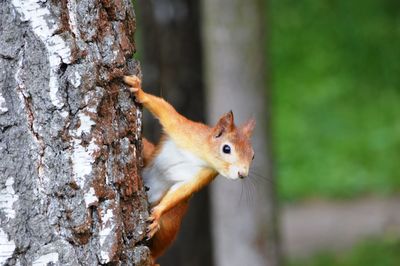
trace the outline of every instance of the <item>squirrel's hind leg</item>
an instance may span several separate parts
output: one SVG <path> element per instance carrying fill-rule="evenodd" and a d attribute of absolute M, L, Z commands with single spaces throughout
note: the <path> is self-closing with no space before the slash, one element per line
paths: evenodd
<path fill-rule="evenodd" d="M 160 228 L 150 241 L 149 245 L 151 252 L 152 257 L 154 262 L 158 257 L 162 255 L 175 239 L 180 227 L 182 219 L 187 210 L 189 202 L 185 201 L 180 203 L 170 210 L 162 215 L 160 219 Z"/>

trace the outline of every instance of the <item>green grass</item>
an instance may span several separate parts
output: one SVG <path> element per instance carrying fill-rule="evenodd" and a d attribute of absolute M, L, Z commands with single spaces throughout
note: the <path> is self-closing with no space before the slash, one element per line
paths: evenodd
<path fill-rule="evenodd" d="M 349 251 L 344 254 L 337 255 L 327 252 L 319 254 L 311 258 L 300 260 L 292 261 L 287 264 L 289 266 L 367 266 L 396 266 L 400 265 L 400 239 L 374 239 L 361 243 Z"/>
<path fill-rule="evenodd" d="M 280 198 L 286 200 L 296 200 L 311 197 L 331 197 L 335 198 L 352 197 L 367 193 L 386 194 L 400 192 L 400 2 L 393 0 L 378 1 L 372 0 L 358 1 L 352 0 L 324 0 L 318 1 L 270 0 L 268 8 L 270 33 L 269 50 L 269 57 L 272 74 L 272 100 L 274 140 L 277 162 Z"/>

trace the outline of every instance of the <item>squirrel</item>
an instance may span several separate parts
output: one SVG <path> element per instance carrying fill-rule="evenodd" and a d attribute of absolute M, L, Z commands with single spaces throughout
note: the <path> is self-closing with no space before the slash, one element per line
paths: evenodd
<path fill-rule="evenodd" d="M 235 126 L 233 113 L 231 111 L 223 115 L 213 128 L 201 123 L 192 121 L 177 112 L 172 105 L 161 98 L 144 92 L 141 87 L 141 80 L 136 76 L 124 76 L 124 82 L 130 86 L 130 90 L 135 96 L 136 101 L 140 103 L 158 119 L 163 129 L 163 134 L 159 143 L 155 145 L 143 138 L 143 156 L 144 166 L 142 170 L 142 177 L 145 186 L 149 188 L 147 193 L 151 211 L 148 220 L 149 224 L 146 231 L 153 263 L 161 255 L 174 240 L 180 227 L 182 219 L 188 209 L 188 201 L 193 194 L 207 185 L 219 174 L 233 180 L 245 178 L 249 173 L 249 169 L 254 158 L 254 151 L 250 140 L 256 122 L 252 118 L 239 128 Z"/>

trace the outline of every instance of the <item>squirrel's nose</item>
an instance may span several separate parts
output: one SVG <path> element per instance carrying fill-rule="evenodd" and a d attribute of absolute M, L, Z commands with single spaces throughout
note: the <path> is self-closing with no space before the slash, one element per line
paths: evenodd
<path fill-rule="evenodd" d="M 238 173 L 238 177 L 241 179 L 245 178 L 246 176 L 247 178 L 248 172 L 246 171 L 239 171 Z"/>

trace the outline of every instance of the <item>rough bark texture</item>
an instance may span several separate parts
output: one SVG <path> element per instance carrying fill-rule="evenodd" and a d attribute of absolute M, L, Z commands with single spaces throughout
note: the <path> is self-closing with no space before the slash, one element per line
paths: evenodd
<path fill-rule="evenodd" d="M 97 265 L 109 263 L 121 263 L 125 265 L 148 265 L 149 249 L 140 243 L 144 236 L 147 216 L 147 202 L 138 171 L 140 164 L 141 111 L 135 108 L 132 98 L 120 80 L 123 73 L 139 73 L 138 64 L 131 59 L 134 49 L 132 38 L 135 28 L 135 18 L 130 1 L 84 0 L 41 1 L 37 0 L 1 0 L 0 5 L 0 225 L 0 264 L 11 265 L 45 265 L 51 262 L 55 265 Z"/>
<path fill-rule="evenodd" d="M 203 81 L 202 58 L 202 50 L 200 36 L 200 27 L 199 0 L 165 0 L 161 1 L 151 0 L 139 0 L 138 5 L 138 18 L 140 22 L 142 44 L 139 49 L 143 70 L 144 88 L 156 95 L 161 95 L 173 104 L 178 111 L 193 120 L 198 121 L 205 121 L 205 99 Z M 202 265 L 212 266 L 212 246 L 209 207 L 209 198 L 208 187 L 193 196 L 190 202 L 189 210 L 184 219 L 176 241 L 159 261 L 161 265 L 185 266 L 189 265 L 193 266 Z M 156 140 L 155 132 L 159 131 L 155 125 L 154 120 L 151 116 L 146 122 L 145 136 Z"/>
<path fill-rule="evenodd" d="M 203 5 L 203 34 L 205 57 L 206 81 L 208 95 L 209 115 L 211 121 L 215 122 L 218 116 L 231 109 L 234 111 L 236 122 L 242 123 L 253 115 L 257 122 L 256 129 L 253 135 L 253 143 L 256 153 L 253 168 L 257 173 L 251 172 L 249 178 L 244 185 L 219 178 L 213 185 L 211 190 L 213 235 L 215 244 L 216 265 L 222 266 L 263 265 L 280 265 L 280 253 L 276 222 L 277 213 L 276 208 L 272 170 L 267 128 L 269 117 L 266 107 L 265 88 L 265 78 L 263 30 L 264 21 L 263 16 L 264 8 L 260 0 L 241 1 L 237 0 L 204 0 Z M 243 202 L 246 193 L 252 193 L 248 202 Z M 259 176 L 264 176 L 262 181 Z"/>

